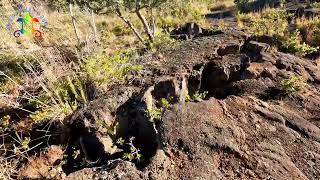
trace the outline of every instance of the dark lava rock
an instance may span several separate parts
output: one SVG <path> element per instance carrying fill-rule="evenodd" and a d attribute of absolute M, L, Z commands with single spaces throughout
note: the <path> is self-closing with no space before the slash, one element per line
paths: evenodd
<path fill-rule="evenodd" d="M 220 10 L 212 12 L 208 14 L 207 13 L 205 17 L 207 18 L 218 19 L 222 19 L 226 18 L 233 17 L 233 12 L 230 10 Z"/>
<path fill-rule="evenodd" d="M 68 147 L 65 153 L 69 158 L 63 168 L 69 179 L 153 179 L 320 179 L 320 71 L 314 60 L 309 60 L 285 53 L 268 51 L 269 44 L 250 39 L 249 35 L 240 31 L 232 30 L 221 34 L 184 41 L 177 47 L 159 52 L 159 56 L 149 55 L 138 60 L 146 68 L 143 72 L 132 76 L 138 83 L 129 82 L 130 85 L 115 87 L 106 94 L 90 103 L 64 121 L 69 139 Z M 121 137 L 125 139 L 135 137 L 134 145 L 142 154 L 141 159 L 131 162 L 120 160 L 126 148 L 119 149 L 116 140 Z M 302 92 L 287 93 L 281 85 L 282 80 L 297 77 L 307 83 Z M 187 97 L 208 90 L 208 95 L 200 102 L 186 102 Z M 150 109 L 161 108 L 157 122 L 151 116 Z M 160 107 L 162 97 L 168 99 L 168 107 Z M 74 150 L 80 150 L 80 157 L 73 159 Z M 250 53 L 258 56 L 258 58 L 250 58 Z M 111 130 L 116 127 L 116 134 Z"/>
<path fill-rule="evenodd" d="M 259 54 L 263 52 L 267 52 L 270 48 L 271 47 L 267 44 L 255 41 L 251 41 L 247 43 L 246 46 L 246 50 L 247 52 L 255 55 Z"/>
<path fill-rule="evenodd" d="M 199 103 L 189 103 L 185 105 L 178 105 L 165 113 L 161 130 L 164 146 L 175 165 L 172 175 L 173 179 L 191 179 L 195 178 L 204 179 L 261 179 L 268 178 L 277 179 L 281 178 L 292 179 L 317 179 L 320 177 L 318 165 L 310 166 L 304 162 L 312 160 L 305 153 L 310 151 L 315 162 L 319 161 L 320 146 L 318 137 L 319 133 L 319 128 L 300 118 L 308 116 L 300 113 L 301 111 L 286 110 L 285 106 L 277 106 L 273 108 L 273 104 L 260 101 L 254 98 L 246 97 L 242 98 L 238 97 L 231 97 L 224 100 L 220 100 L 212 99 L 208 101 Z"/>
<path fill-rule="evenodd" d="M 249 39 L 253 39 L 251 40 L 256 41 L 262 43 L 269 44 L 267 45 L 272 46 L 279 47 L 281 45 L 281 41 L 277 38 L 272 36 L 263 35 L 261 36 L 254 36 Z"/>
<path fill-rule="evenodd" d="M 224 44 L 220 47 L 219 48 L 217 51 L 217 54 L 220 56 L 224 56 L 230 54 L 239 54 L 240 52 L 241 44 L 240 44 L 236 42 L 232 42 L 228 44 Z"/>
<path fill-rule="evenodd" d="M 123 179 L 127 180 L 134 179 L 141 179 L 141 175 L 142 173 L 137 170 L 134 165 L 135 164 L 125 161 L 120 160 L 116 160 L 114 161 L 109 163 L 108 166 L 97 168 L 86 168 L 69 175 L 65 178 L 66 180 L 85 179 L 101 180 L 102 179 L 106 180 Z"/>
<path fill-rule="evenodd" d="M 194 23 L 186 23 L 186 24 L 170 32 L 171 37 L 178 39 L 185 39 L 183 40 L 191 39 L 196 36 L 197 36 L 202 33 L 202 29 L 198 24 Z"/>
<path fill-rule="evenodd" d="M 209 36 L 220 34 L 223 32 L 218 30 L 213 30 L 201 28 L 198 24 L 194 23 L 187 23 L 184 25 L 180 26 L 180 27 L 175 29 L 170 32 L 170 35 L 172 38 L 185 40 L 192 39 L 196 37 L 200 37 Z"/>

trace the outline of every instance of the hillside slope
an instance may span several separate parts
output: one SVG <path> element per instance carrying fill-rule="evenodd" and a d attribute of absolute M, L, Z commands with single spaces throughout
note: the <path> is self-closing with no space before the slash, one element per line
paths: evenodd
<path fill-rule="evenodd" d="M 89 179 L 320 179 L 320 173 L 320 72 L 315 60 L 299 58 L 289 54 L 271 51 L 267 43 L 257 41 L 249 35 L 239 31 L 226 31 L 220 34 L 186 41 L 176 48 L 141 58 L 140 62 L 146 67 L 142 72 L 132 75 L 128 84 L 116 87 L 103 97 L 97 99 L 65 120 L 59 127 L 64 140 L 69 139 L 72 146 L 65 151 L 67 162 L 61 167 L 60 176 L 66 179 L 79 179 L 79 177 Z M 283 80 L 294 77 L 304 82 L 303 91 L 290 93 L 282 86 Z M 135 152 L 127 149 L 138 148 L 141 155 L 140 161 L 133 158 L 132 162 L 120 160 L 124 152 Z M 40 164 L 32 163 L 23 168 L 22 174 L 27 177 L 39 177 L 39 172 L 35 170 Z M 108 127 L 118 124 L 113 134 L 101 127 L 101 118 Z M 120 137 L 126 140 L 135 137 L 130 147 L 117 143 Z M 53 155 L 50 151 L 35 159 L 35 162 L 48 161 L 44 157 Z M 150 116 L 145 112 L 163 108 L 158 116 Z M 42 176 L 50 177 L 51 171 L 42 171 Z M 78 149 L 80 154 L 76 159 L 72 155 Z M 54 143 L 62 145 L 64 141 L 57 141 Z M 57 159 L 62 158 L 62 153 Z"/>

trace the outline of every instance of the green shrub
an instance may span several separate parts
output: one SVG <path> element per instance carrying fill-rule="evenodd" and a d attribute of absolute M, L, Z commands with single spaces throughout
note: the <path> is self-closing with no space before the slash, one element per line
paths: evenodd
<path fill-rule="evenodd" d="M 271 36 L 275 35 L 279 36 L 283 36 L 288 32 L 287 27 L 288 27 L 288 23 L 287 19 L 290 15 L 284 10 L 276 9 L 266 9 L 265 11 L 261 12 L 261 14 L 254 16 L 251 17 L 251 23 L 248 30 L 255 34 L 259 36 L 263 35 L 267 35 Z"/>
<path fill-rule="evenodd" d="M 202 101 L 207 97 L 208 93 L 207 91 L 202 92 L 196 91 L 195 94 L 194 94 L 192 99 L 195 101 L 200 102 Z"/>
<path fill-rule="evenodd" d="M 124 153 L 122 158 L 125 160 L 131 161 L 135 161 L 135 160 L 139 161 L 142 156 L 139 149 L 134 146 L 133 142 L 135 138 L 133 137 L 132 136 L 129 140 L 129 142 L 125 143 L 130 146 L 130 151 L 125 153 Z"/>
<path fill-rule="evenodd" d="M 296 23 L 299 30 L 300 31 L 304 41 L 308 44 L 312 46 L 320 46 L 320 17 L 317 17 L 309 19 L 307 18 L 299 18 Z"/>
<path fill-rule="evenodd" d="M 111 56 L 100 54 L 86 58 L 84 61 L 83 65 L 82 65 L 84 70 L 92 80 L 93 80 L 98 84 L 100 84 L 108 82 L 120 80 L 124 80 L 126 74 L 130 71 L 138 71 L 142 69 L 141 65 L 130 64 L 129 60 L 133 54 L 133 51 L 128 50 L 123 52 L 117 53 L 115 55 Z"/>
<path fill-rule="evenodd" d="M 73 77 L 67 76 L 54 84 L 53 87 L 46 87 L 46 90 L 43 90 L 37 98 L 31 99 L 29 100 L 29 104 L 37 108 L 38 110 L 30 115 L 30 116 L 34 121 L 39 122 L 47 120 L 61 114 L 69 115 L 69 114 L 78 109 L 78 107 L 87 103 L 88 101 L 87 95 L 84 83 L 80 78 L 75 76 Z"/>
<path fill-rule="evenodd" d="M 126 25 L 122 23 L 118 23 L 116 24 L 115 24 L 112 30 L 112 34 L 113 32 L 116 36 L 120 36 L 129 35 L 132 33 L 131 29 L 126 26 Z"/>
<path fill-rule="evenodd" d="M 9 115 L 7 115 L 0 118 L 0 126 L 4 128 L 8 127 L 8 126 L 10 123 L 11 116 Z"/>
<path fill-rule="evenodd" d="M 307 54 L 317 51 L 318 48 L 313 47 L 309 45 L 304 42 L 301 42 L 300 37 L 300 32 L 297 30 L 295 33 L 291 34 L 289 38 L 284 40 L 282 44 L 281 49 L 282 51 L 292 53 L 300 56 L 304 56 Z"/>
<path fill-rule="evenodd" d="M 303 91 L 305 89 L 306 83 L 304 81 L 297 77 L 294 76 L 288 79 L 283 80 L 281 83 L 281 87 L 285 92 L 290 93 L 294 93 Z"/>
<path fill-rule="evenodd" d="M 171 105 L 170 104 L 169 100 L 165 99 L 166 98 L 161 98 L 160 100 L 162 107 L 167 108 Z M 171 97 L 171 99 L 172 99 L 172 98 Z"/>
<path fill-rule="evenodd" d="M 282 44 L 279 50 L 286 52 L 295 54 L 300 56 L 304 56 L 317 50 L 318 49 L 309 45 L 314 41 L 317 41 L 318 34 L 317 28 L 317 21 L 309 21 L 302 19 L 298 19 L 297 24 L 299 29 L 301 29 L 306 37 L 302 38 L 308 42 L 302 42 L 300 35 L 300 31 L 296 31 L 292 33 L 288 31 L 288 23 L 287 19 L 293 15 L 288 13 L 284 10 L 278 9 L 267 9 L 259 13 L 251 13 L 247 14 L 239 13 L 237 15 L 238 25 L 243 28 L 256 35 L 259 36 L 265 35 L 274 36 L 282 40 Z M 313 34 L 313 35 L 310 41 L 307 34 Z"/>
<path fill-rule="evenodd" d="M 167 3 L 165 3 L 162 7 L 158 9 L 155 16 L 157 17 L 157 23 L 156 21 L 157 26 L 161 28 L 176 27 L 187 22 L 194 22 L 202 24 L 206 24 L 205 15 L 206 11 L 209 11 L 209 6 L 207 6 L 213 2 L 211 1 L 202 1 L 182 0 L 179 0 L 175 1 L 171 1 Z"/>
<path fill-rule="evenodd" d="M 26 61 L 30 61 L 28 62 L 34 63 L 34 61 L 32 57 L 26 56 L 16 56 L 14 52 L 9 52 L 5 53 L 0 53 L 0 84 L 4 85 L 8 80 L 8 77 L 12 78 L 14 80 L 18 80 L 24 75 L 26 70 L 25 69 L 23 63 Z"/>
<path fill-rule="evenodd" d="M 150 117 L 153 122 L 160 121 L 162 117 L 162 115 L 164 108 L 161 107 L 157 108 L 159 107 L 155 107 L 151 109 L 148 111 Z"/>
<path fill-rule="evenodd" d="M 37 111 L 36 111 L 30 115 L 30 117 L 33 121 L 38 122 L 42 122 L 46 120 L 47 120 L 53 116 L 51 116 L 55 111 L 52 109 L 42 109 Z"/>
<path fill-rule="evenodd" d="M 314 8 L 320 8 L 320 2 L 315 2 L 310 5 Z"/>
<path fill-rule="evenodd" d="M 238 25 L 243 28 L 254 34 L 259 36 L 264 35 L 268 35 L 272 36 L 275 35 L 280 36 L 284 36 L 287 32 L 288 34 L 287 27 L 288 25 L 287 18 L 292 15 L 286 13 L 284 10 L 274 9 L 267 9 L 259 13 L 251 13 L 247 14 L 241 13 L 238 12 L 237 17 Z"/>
<path fill-rule="evenodd" d="M 55 95 L 56 94 L 57 95 L 61 102 L 62 102 L 69 106 L 73 111 L 76 110 L 79 104 L 86 104 L 87 102 L 87 96 L 84 84 L 84 82 L 77 77 L 73 77 L 67 76 L 64 80 L 59 83 L 61 84 L 56 85 Z"/>
<path fill-rule="evenodd" d="M 164 49 L 168 47 L 172 47 L 176 42 L 177 44 L 177 41 L 175 39 L 171 38 L 169 34 L 165 33 L 158 33 L 155 38 L 154 42 L 153 43 L 149 43 L 149 45 L 148 49 L 149 49 L 153 52 L 158 51 L 160 49 Z"/>
<path fill-rule="evenodd" d="M 200 92 L 201 91 L 196 91 L 192 96 L 188 95 L 190 94 L 186 95 L 185 100 L 187 102 L 192 102 L 192 101 L 196 102 L 200 102 L 204 100 L 207 96 L 208 95 L 208 91 Z"/>
<path fill-rule="evenodd" d="M 149 115 L 151 119 L 153 122 L 160 121 L 162 117 L 163 111 L 171 105 L 173 105 L 170 103 L 172 103 L 174 98 L 172 97 L 167 98 L 169 99 L 161 98 L 159 103 L 160 103 L 159 107 L 156 106 L 151 109 L 148 110 Z"/>

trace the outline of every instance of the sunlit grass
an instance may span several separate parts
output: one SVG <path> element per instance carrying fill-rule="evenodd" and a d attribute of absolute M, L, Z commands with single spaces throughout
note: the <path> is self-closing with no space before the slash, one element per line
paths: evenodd
<path fill-rule="evenodd" d="M 297 27 L 302 33 L 302 35 L 305 41 L 310 45 L 316 46 L 320 46 L 320 19 L 319 17 L 315 17 L 310 19 L 305 18 L 301 18 L 297 19 Z"/>

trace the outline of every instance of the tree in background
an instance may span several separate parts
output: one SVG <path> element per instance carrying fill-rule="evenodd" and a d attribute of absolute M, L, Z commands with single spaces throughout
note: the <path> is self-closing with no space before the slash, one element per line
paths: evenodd
<path fill-rule="evenodd" d="M 142 36 L 134 26 L 130 19 L 126 18 L 123 13 L 124 12 L 134 13 L 139 19 L 143 25 L 144 30 L 148 38 L 148 42 L 153 42 L 155 37 L 154 20 L 147 20 L 145 16 L 141 13 L 145 10 L 145 11 L 152 12 L 152 9 L 156 8 L 160 6 L 168 0 L 75 0 L 74 2 L 82 8 L 86 7 L 92 10 L 96 13 L 103 13 L 104 10 L 110 10 L 114 13 L 126 23 L 128 27 L 132 30 L 139 40 L 144 43 L 145 42 Z M 152 19 L 154 18 L 151 14 Z"/>

